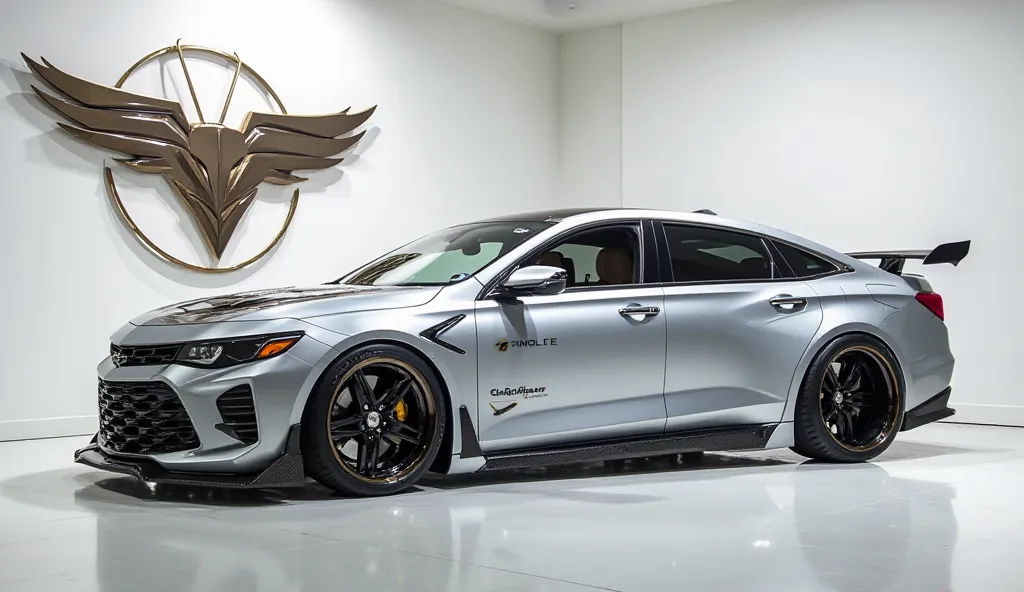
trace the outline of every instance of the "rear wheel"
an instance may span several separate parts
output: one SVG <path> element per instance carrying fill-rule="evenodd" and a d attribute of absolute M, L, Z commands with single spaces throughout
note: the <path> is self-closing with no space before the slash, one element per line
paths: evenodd
<path fill-rule="evenodd" d="M 355 350 L 334 364 L 311 397 L 303 420 L 302 449 L 307 473 L 325 486 L 347 495 L 373 496 L 397 493 L 413 485 L 431 465 L 441 445 L 445 418 L 440 386 L 431 369 L 417 356 L 404 348 L 388 345 L 374 345 Z"/>
<path fill-rule="evenodd" d="M 816 358 L 809 368 L 797 400 L 795 411 L 795 452 L 811 458 L 836 462 L 856 462 L 869 460 L 884 451 L 893 441 L 902 424 L 904 413 L 903 383 L 895 358 L 879 340 L 866 335 L 855 334 L 841 337 L 830 343 Z"/>

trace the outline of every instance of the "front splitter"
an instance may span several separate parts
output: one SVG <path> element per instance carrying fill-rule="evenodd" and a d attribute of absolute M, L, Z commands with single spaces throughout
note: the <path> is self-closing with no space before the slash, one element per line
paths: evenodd
<path fill-rule="evenodd" d="M 306 483 L 303 461 L 299 445 L 300 426 L 295 425 L 290 430 L 285 452 L 265 469 L 261 472 L 250 474 L 235 474 L 168 471 L 153 460 L 118 457 L 107 454 L 98 445 L 95 438 L 90 444 L 75 452 L 75 462 L 98 469 L 127 475 L 146 482 L 222 488 L 243 489 L 301 487 Z"/>

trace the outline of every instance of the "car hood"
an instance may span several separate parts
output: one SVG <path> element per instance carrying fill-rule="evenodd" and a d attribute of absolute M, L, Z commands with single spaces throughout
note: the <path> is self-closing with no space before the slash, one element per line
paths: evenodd
<path fill-rule="evenodd" d="M 245 321 L 268 320 L 283 318 L 302 318 L 367 310 L 379 310 L 418 306 L 429 302 L 439 291 L 441 287 L 390 287 L 335 285 L 321 285 L 307 288 L 295 287 L 237 293 L 194 300 L 172 305 L 151 311 L 131 320 L 132 324 L 141 326 L 195 324 L 229 321 Z"/>

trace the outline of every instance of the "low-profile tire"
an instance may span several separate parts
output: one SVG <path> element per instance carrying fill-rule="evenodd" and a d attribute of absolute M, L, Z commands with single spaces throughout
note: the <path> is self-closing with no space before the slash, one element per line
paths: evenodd
<path fill-rule="evenodd" d="M 445 410 L 441 386 L 432 369 L 417 355 L 400 346 L 377 344 L 358 348 L 333 363 L 311 395 L 304 413 L 301 435 L 302 453 L 307 474 L 325 486 L 345 495 L 366 497 L 396 494 L 414 485 L 433 462 L 441 446 L 445 427 Z"/>
<path fill-rule="evenodd" d="M 872 459 L 886 450 L 895 438 L 903 422 L 905 399 L 904 381 L 898 363 L 887 347 L 878 339 L 862 334 L 851 334 L 837 338 L 820 351 L 808 369 L 796 401 L 794 422 L 795 444 L 792 448 L 795 452 L 813 459 L 835 462 L 862 462 Z"/>

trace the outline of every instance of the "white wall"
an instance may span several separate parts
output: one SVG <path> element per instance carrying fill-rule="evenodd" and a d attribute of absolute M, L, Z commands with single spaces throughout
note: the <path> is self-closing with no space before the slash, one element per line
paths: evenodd
<path fill-rule="evenodd" d="M 0 439 L 90 432 L 94 427 L 94 365 L 105 353 L 108 337 L 125 319 L 155 306 L 208 293 L 322 281 L 334 277 L 380 252 L 442 225 L 518 210 L 597 204 L 692 209 L 703 207 L 776 225 L 845 250 L 881 247 L 924 247 L 965 237 L 974 239 L 973 252 L 961 267 L 926 270 L 944 295 L 959 363 L 953 385 L 960 420 L 1024 425 L 1024 405 L 1014 388 L 1022 322 L 1014 312 L 1022 248 L 1015 229 L 1024 205 L 1024 3 L 989 0 L 776 0 L 742 1 L 560 37 L 422 0 L 294 0 L 286 10 L 268 0 L 179 0 L 171 10 L 129 0 L 43 0 L 7 6 L 0 30 L 0 176 L 6 185 L 0 208 L 3 321 L 8 337 L 0 348 Z M 40 56 L 79 76 L 111 84 L 133 60 L 177 39 L 237 52 L 273 84 L 292 113 L 315 113 L 380 104 L 358 158 L 341 169 L 310 175 L 292 229 L 277 251 L 249 271 L 216 278 L 184 272 L 159 262 L 137 245 L 111 211 L 99 175 L 110 155 L 67 138 L 31 93 L 19 52 Z M 203 256 L 189 223 L 171 202 L 161 179 L 118 171 L 122 191 L 139 223 L 175 253 L 193 261 Z M 286 192 L 264 186 L 227 259 L 235 262 L 257 250 L 275 232 L 285 209 Z M 191 110 L 174 62 L 142 74 L 132 89 L 148 93 L 161 82 Z M 216 112 L 228 81 L 214 68 L 199 72 L 206 113 Z M 242 117 L 235 105 L 228 121 Z"/>
<path fill-rule="evenodd" d="M 4 334 L 0 364 L 0 439 L 87 433 L 95 429 L 95 364 L 105 355 L 109 335 L 132 316 L 156 306 L 209 293 L 326 281 L 390 248 L 445 225 L 513 211 L 549 207 L 558 181 L 558 44 L 555 36 L 426 0 L 293 0 L 284 7 L 280 2 L 179 0 L 171 6 L 125 0 L 41 0 L 6 5 L 0 25 L 0 173 L 5 188 L 0 204 L 2 302 Z M 112 212 L 101 184 L 102 162 L 114 155 L 82 145 L 55 128 L 56 117 L 29 93 L 30 77 L 18 53 L 44 57 L 75 75 L 111 85 L 135 59 L 178 39 L 236 52 L 272 83 L 291 113 L 320 113 L 379 104 L 369 126 L 374 128 L 353 164 L 309 176 L 292 228 L 278 250 L 253 269 L 226 276 L 205 276 L 169 267 L 141 249 Z M 115 170 L 130 210 L 161 245 L 191 261 L 203 254 L 190 239 L 191 224 L 172 206 L 162 179 Z M 276 232 L 286 208 L 285 192 L 264 186 L 228 259 L 236 262 L 255 252 Z M 162 81 L 191 109 L 174 60 L 133 82 L 133 90 L 152 93 Z M 216 82 L 202 99 L 206 116 L 218 113 L 229 79 L 212 67 L 200 69 L 199 79 Z M 243 116 L 234 106 L 229 121 Z"/>
<path fill-rule="evenodd" d="M 560 184 L 556 198 L 561 207 L 600 206 L 619 207 L 621 203 L 622 177 L 622 133 L 621 26 L 616 26 L 560 36 L 559 114 L 560 139 L 559 162 Z"/>
<path fill-rule="evenodd" d="M 1024 395 L 1018 387 L 1024 325 L 1017 301 L 1022 291 L 1020 261 L 1024 251 L 1020 230 L 1024 202 L 1024 3 L 1003 1 L 847 0 L 761 0 L 736 2 L 623 24 L 621 40 L 606 40 L 605 51 L 621 43 L 622 204 L 629 206 L 689 210 L 708 206 L 727 216 L 756 220 L 801 234 L 842 250 L 882 248 L 928 248 L 946 241 L 973 239 L 972 253 L 960 267 L 934 266 L 925 271 L 944 297 L 957 365 L 953 399 L 960 421 L 1024 425 Z M 574 67 L 593 72 L 600 58 Z"/>

